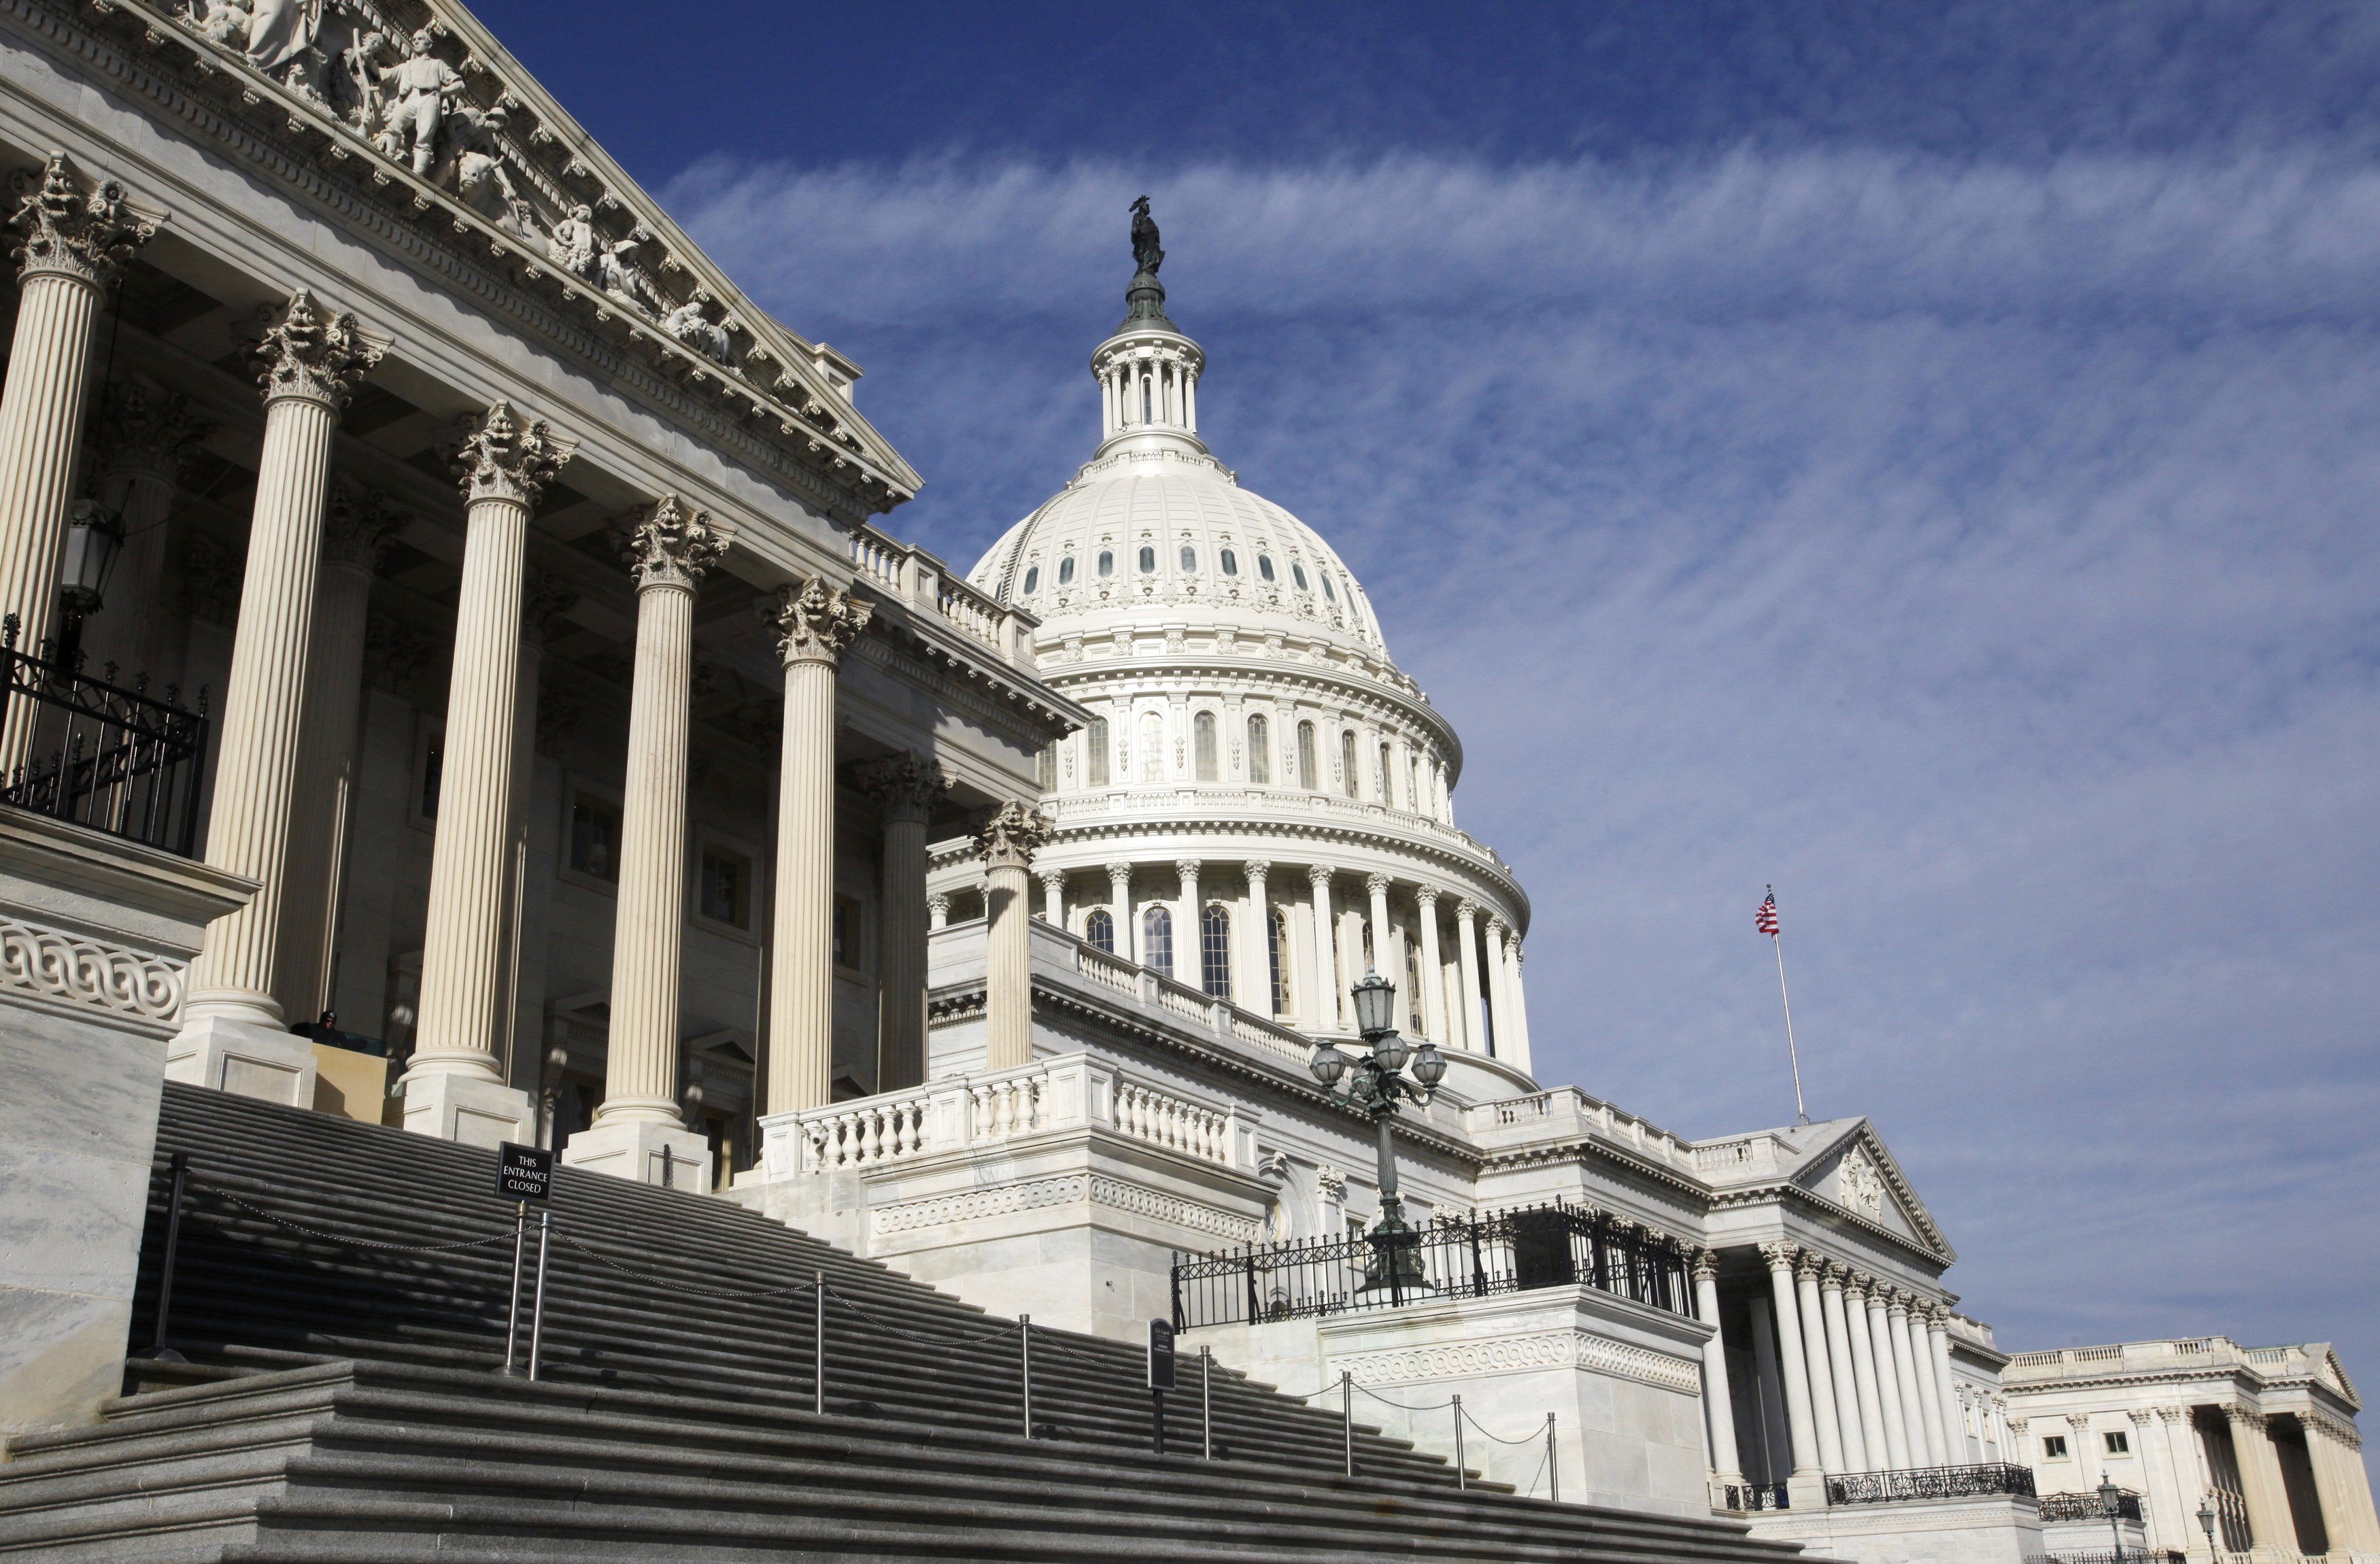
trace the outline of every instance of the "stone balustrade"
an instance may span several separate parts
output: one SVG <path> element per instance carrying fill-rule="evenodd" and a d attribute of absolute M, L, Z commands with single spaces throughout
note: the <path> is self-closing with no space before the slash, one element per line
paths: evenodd
<path fill-rule="evenodd" d="M 1024 610 L 1005 607 L 966 583 L 933 554 L 863 526 L 850 535 L 851 558 L 860 576 L 889 596 L 917 612 L 940 617 L 960 634 L 993 650 L 1005 661 L 1029 669 L 1036 663 L 1033 632 L 1039 620 Z"/>

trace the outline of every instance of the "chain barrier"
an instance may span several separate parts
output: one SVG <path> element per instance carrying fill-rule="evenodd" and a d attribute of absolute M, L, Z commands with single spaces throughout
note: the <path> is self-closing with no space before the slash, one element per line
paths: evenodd
<path fill-rule="evenodd" d="M 786 1288 L 737 1291 L 702 1288 L 668 1280 L 658 1275 L 612 1260 L 573 1238 L 565 1228 L 555 1227 L 554 1235 L 560 1242 L 608 1268 L 646 1282 L 668 1291 L 735 1302 L 781 1297 L 789 1298 L 806 1296 L 816 1284 L 808 1280 Z"/>
<path fill-rule="evenodd" d="M 289 1221 L 223 1190 L 197 1184 L 192 1184 L 270 1223 L 317 1241 L 383 1252 L 432 1254 L 455 1252 L 504 1241 L 513 1236 L 509 1230 L 503 1230 L 480 1237 L 446 1244 L 413 1245 L 334 1235 Z"/>
<path fill-rule="evenodd" d="M 968 1345 L 996 1340 L 1022 1328 L 1019 1325 L 1005 1325 L 978 1335 L 935 1337 L 917 1334 L 885 1321 L 853 1303 L 831 1285 L 826 1291 L 828 1296 L 851 1314 L 892 1334 L 929 1346 Z"/>

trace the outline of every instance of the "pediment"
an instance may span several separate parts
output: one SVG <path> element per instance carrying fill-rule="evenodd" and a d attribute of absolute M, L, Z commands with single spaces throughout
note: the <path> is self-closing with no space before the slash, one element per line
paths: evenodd
<path fill-rule="evenodd" d="M 229 112 L 301 139 L 324 170 L 349 172 L 355 192 L 429 233 L 446 225 L 520 283 L 563 306 L 606 340 L 631 347 L 670 382 L 703 395 L 779 443 L 788 441 L 868 512 L 889 509 L 919 488 L 917 474 L 849 403 L 856 366 L 760 310 L 467 9 L 447 0 L 113 0 L 111 10 L 141 29 L 150 60 L 176 69 Z M 416 35 L 427 34 L 424 57 L 411 58 Z M 434 126 L 425 104 L 439 102 Z"/>
<path fill-rule="evenodd" d="M 1956 1258 L 1953 1251 L 1885 1145 L 1865 1119 L 1857 1120 L 1832 1143 L 1814 1148 L 1793 1181 L 1812 1193 L 1907 1242 L 1938 1254 L 1947 1265 Z"/>

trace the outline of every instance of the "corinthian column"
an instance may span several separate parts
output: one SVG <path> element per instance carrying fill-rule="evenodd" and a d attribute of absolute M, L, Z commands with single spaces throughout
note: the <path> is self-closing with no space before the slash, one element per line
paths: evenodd
<path fill-rule="evenodd" d="M 1720 1314 L 1717 1289 L 1718 1257 L 1714 1251 L 1697 1251 L 1693 1267 L 1698 1317 L 1714 1328 L 1701 1348 L 1703 1400 L 1711 1454 L 1711 1471 L 1717 1483 L 1726 1485 L 1742 1485 L 1742 1478 L 1735 1432 L 1724 1340 L 1720 1331 Z"/>
<path fill-rule="evenodd" d="M 1106 865 L 1105 869 L 1111 887 L 1109 909 L 1113 926 L 1116 955 L 1137 964 L 1141 959 L 1136 923 L 1134 916 L 1130 892 L 1132 867 L 1129 863 L 1118 862 Z"/>
<path fill-rule="evenodd" d="M 1519 936 L 1515 932 L 1506 944 L 1504 985 L 1501 991 L 1507 1004 L 1507 1036 L 1512 1041 L 1502 1056 L 1525 1074 L 1533 1071 L 1530 1038 L 1523 978 L 1523 954 Z"/>
<path fill-rule="evenodd" d="M 1458 1012 L 1463 1017 L 1464 1046 L 1473 1051 L 1493 1053 L 1483 1012 L 1483 997 L 1477 940 L 1474 925 L 1479 906 L 1473 901 L 1465 897 L 1458 901 L 1456 917 L 1463 990 Z"/>
<path fill-rule="evenodd" d="M 504 893 L 515 748 L 526 534 L 529 515 L 544 486 L 573 454 L 577 443 L 498 401 L 455 455 L 467 503 L 467 535 L 443 737 L 439 818 L 433 843 L 416 1049 L 403 1082 L 407 1130 L 476 1145 L 532 1138 L 537 1121 L 529 1092 L 505 1085 L 492 1029 L 503 986 Z"/>
<path fill-rule="evenodd" d="M 1884 1399 L 1874 1353 L 1874 1333 L 1869 1321 L 1869 1279 L 1852 1272 L 1846 1276 L 1843 1291 L 1847 1339 L 1850 1346 L 1867 1471 L 1885 1470 L 1905 1465 L 1905 1457 L 1894 1458 L 1883 1413 Z"/>
<path fill-rule="evenodd" d="M 928 827 L 932 802 L 948 785 L 940 766 L 915 755 L 898 755 L 872 762 L 861 770 L 860 785 L 879 806 L 883 833 L 880 884 L 880 1025 L 877 1090 L 901 1090 L 924 1083 L 929 1072 L 926 1009 L 929 920 L 927 859 Z"/>
<path fill-rule="evenodd" d="M 1797 1250 L 1787 1243 L 1768 1243 L 1759 1246 L 1771 1274 L 1773 1304 L 1786 1398 L 1792 1476 L 1800 1480 L 1820 1473 L 1805 1348 L 1792 1272 Z"/>
<path fill-rule="evenodd" d="M 783 588 L 761 611 L 778 636 L 785 679 L 780 763 L 769 1049 L 769 1112 L 774 1114 L 821 1106 L 830 1101 L 832 1056 L 832 908 L 836 693 L 839 661 L 872 617 L 873 605 L 811 576 L 799 586 Z"/>
<path fill-rule="evenodd" d="M 1849 1471 L 1841 1438 L 1839 1409 L 1835 1399 L 1833 1377 L 1829 1370 L 1823 1311 L 1817 1281 L 1825 1262 L 1805 1251 L 1795 1259 L 1796 1291 L 1819 1460 L 1822 1468 L 1828 1475 L 1840 1475 Z"/>
<path fill-rule="evenodd" d="M 1443 969 L 1437 914 L 1438 889 L 1425 883 L 1415 888 L 1420 934 L 1420 969 L 1422 987 L 1422 1012 L 1428 1033 L 1448 1049 L 1461 1046 L 1459 1031 L 1451 1023 L 1445 1001 Z"/>
<path fill-rule="evenodd" d="M 637 633 L 623 803 L 604 1095 L 589 1130 L 569 1138 L 565 1161 L 645 1183 L 676 1182 L 675 1163 L 690 1163 L 687 1187 L 709 1188 L 708 1138 L 686 1130 L 678 1099 L 680 985 L 685 904 L 687 771 L 693 660 L 693 606 L 699 579 L 722 553 L 727 541 L 707 514 L 665 495 L 623 540 L 637 588 Z"/>
<path fill-rule="evenodd" d="M 1965 1420 L 1961 1412 L 1949 1343 L 1949 1310 L 1946 1304 L 1932 1303 L 1925 1308 L 1922 1326 L 1912 1327 L 1921 1342 L 1935 1390 L 1947 1464 L 1965 1464 L 1971 1459 L 1966 1444 Z"/>
<path fill-rule="evenodd" d="M 89 188 L 69 170 L 64 152 L 53 152 L 39 176 L 19 176 L 22 200 L 8 223 L 20 277 L 18 307 L 4 389 L 0 387 L 0 611 L 17 618 L 18 646 L 35 650 L 51 630 L 61 552 L 78 466 L 93 319 L 103 294 L 139 247 L 155 236 L 158 222 L 131 211 L 123 187 L 110 180 Z M 32 722 L 30 702 L 14 704 L 0 748 L 0 771 L 11 771 L 28 758 Z"/>
<path fill-rule="evenodd" d="M 1060 869 L 1043 869 L 1036 873 L 1043 891 L 1042 919 L 1053 927 L 1062 929 L 1066 923 L 1064 909 L 1064 871 Z"/>
<path fill-rule="evenodd" d="M 1401 964 L 1392 959 L 1388 896 L 1391 882 L 1389 876 L 1376 873 L 1366 876 L 1367 906 L 1373 953 L 1372 969 L 1379 975 L 1389 978 L 1398 996 L 1398 1002 L 1392 1013 L 1402 1022 L 1410 1002 Z"/>
<path fill-rule="evenodd" d="M 1821 1313 L 1828 1342 L 1827 1359 L 1833 1385 L 1846 1471 L 1862 1472 L 1873 1470 L 1864 1430 L 1852 1345 L 1847 1325 L 1844 1291 L 1845 1276 L 1842 1267 L 1828 1261 L 1819 1278 Z"/>
<path fill-rule="evenodd" d="M 1888 1309 L 1888 1325 L 1894 1352 L 1912 1461 L 1936 1466 L 1947 1464 L 1947 1458 L 1938 1448 L 1941 1437 L 1936 1419 L 1928 1416 L 1926 1387 L 1931 1374 L 1922 1372 L 1911 1331 L 1912 1296 L 1896 1291 Z"/>
<path fill-rule="evenodd" d="M 333 432 L 355 383 L 382 355 L 347 313 L 326 318 L 302 289 L 254 346 L 254 360 L 264 389 L 266 420 L 208 833 L 208 863 L 256 880 L 259 890 L 248 905 L 209 926 L 203 951 L 190 971 L 184 1027 L 168 1048 L 167 1076 L 310 1108 L 314 1071 L 310 1044 L 287 1033 L 276 992 L 275 969 L 291 864 L 292 818 Z"/>
<path fill-rule="evenodd" d="M 86 628 L 83 644 L 96 665 L 117 664 L 116 683 L 128 685 L 145 674 L 153 686 L 166 683 L 158 603 L 165 572 L 167 526 L 183 466 L 191 453 L 214 431 L 214 425 L 191 415 L 186 399 L 137 376 L 123 378 L 106 396 L 92 420 L 91 465 L 102 501 L 118 511 L 124 537 L 107 588 L 106 600 Z"/>
<path fill-rule="evenodd" d="M 1339 1029 L 1338 967 L 1334 932 L 1335 915 L 1332 905 L 1332 870 L 1328 865 L 1311 865 L 1308 872 L 1312 892 L 1314 936 L 1314 1001 L 1308 1024 L 1311 1030 L 1324 1032 Z"/>
<path fill-rule="evenodd" d="M 342 483 L 334 486 L 323 527 L 311 637 L 307 662 L 305 705 L 290 831 L 290 868 L 285 890 L 275 992 L 285 1016 L 293 1023 L 313 1021 L 330 1006 L 329 979 L 347 820 L 352 802 L 368 609 L 373 575 L 387 542 L 401 524 L 376 493 Z"/>
<path fill-rule="evenodd" d="M 1028 1063 L 1033 1056 L 1030 981 L 1031 939 L 1027 903 L 1027 873 L 1033 853 L 1049 839 L 1052 825 L 1039 810 L 1013 800 L 1000 806 L 978 836 L 978 850 L 987 868 L 987 909 L 986 1069 L 1001 1070 Z"/>
<path fill-rule="evenodd" d="M 1204 972 L 1201 919 L 1203 909 L 1199 885 L 1201 861 L 1194 858 L 1185 858 L 1176 861 L 1180 909 L 1173 944 L 1173 977 L 1178 981 L 1204 989 Z"/>
<path fill-rule="evenodd" d="M 1865 1298 L 1868 1333 L 1872 1342 L 1877 1395 L 1881 1409 L 1885 1443 L 1892 1470 L 1909 1469 L 1917 1464 L 1919 1447 L 1912 1442 L 1905 1419 L 1888 1314 L 1890 1298 L 1894 1296 L 1890 1287 L 1872 1283 Z"/>
<path fill-rule="evenodd" d="M 1268 885 L 1270 863 L 1264 860 L 1245 861 L 1243 870 L 1247 885 L 1247 914 L 1234 940 L 1233 953 L 1241 975 L 1233 1000 L 1243 1007 L 1268 1017 L 1276 1013 L 1271 969 L 1272 953 L 1271 916 Z"/>

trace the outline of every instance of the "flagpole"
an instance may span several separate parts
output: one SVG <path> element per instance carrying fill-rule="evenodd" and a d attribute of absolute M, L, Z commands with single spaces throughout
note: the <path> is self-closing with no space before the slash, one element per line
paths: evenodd
<path fill-rule="evenodd" d="M 1790 1000 L 1781 949 L 1781 934 L 1771 934 L 1772 943 L 1775 948 L 1779 976 L 1780 991 L 1789 1039 L 1789 1056 L 1791 1060 L 1796 1097 L 1797 1121 L 1803 1125 L 1810 1122 L 1804 1105 L 1802 1080 L 1799 1073 L 1797 1046 L 1795 1042 L 1791 1016 Z"/>

